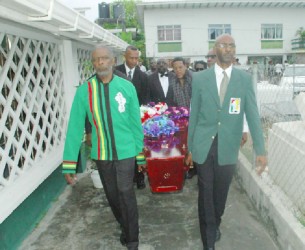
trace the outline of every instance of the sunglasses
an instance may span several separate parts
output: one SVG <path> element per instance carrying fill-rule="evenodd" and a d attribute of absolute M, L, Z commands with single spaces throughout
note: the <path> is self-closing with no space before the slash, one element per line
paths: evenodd
<path fill-rule="evenodd" d="M 200 71 L 204 70 L 204 68 L 196 68 L 195 71 Z"/>

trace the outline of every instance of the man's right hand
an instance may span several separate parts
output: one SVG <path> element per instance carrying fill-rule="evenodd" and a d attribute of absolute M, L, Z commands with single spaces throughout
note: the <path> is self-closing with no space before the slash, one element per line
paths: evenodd
<path fill-rule="evenodd" d="M 192 155 L 189 151 L 185 156 L 184 161 L 187 166 L 192 166 L 193 165 L 192 156 Z"/>
<path fill-rule="evenodd" d="M 77 179 L 76 174 L 64 174 L 64 176 L 66 180 L 67 184 L 72 185 L 76 184 Z"/>
<path fill-rule="evenodd" d="M 146 173 L 147 171 L 147 164 L 142 164 L 138 165 L 138 172 Z"/>

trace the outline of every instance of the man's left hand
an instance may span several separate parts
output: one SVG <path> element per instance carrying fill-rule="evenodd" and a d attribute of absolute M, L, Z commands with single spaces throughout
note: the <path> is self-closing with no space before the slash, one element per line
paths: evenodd
<path fill-rule="evenodd" d="M 247 132 L 243 132 L 241 141 L 240 146 L 242 147 L 247 141 L 248 137 L 248 133 Z"/>

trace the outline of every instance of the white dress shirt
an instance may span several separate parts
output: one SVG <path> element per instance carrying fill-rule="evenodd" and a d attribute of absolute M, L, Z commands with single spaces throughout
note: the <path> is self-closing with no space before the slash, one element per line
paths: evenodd
<path fill-rule="evenodd" d="M 165 96 L 166 97 L 168 90 L 169 85 L 168 76 L 165 76 L 165 75 L 161 77 L 161 75 L 162 74 L 158 73 L 159 79 Z"/>

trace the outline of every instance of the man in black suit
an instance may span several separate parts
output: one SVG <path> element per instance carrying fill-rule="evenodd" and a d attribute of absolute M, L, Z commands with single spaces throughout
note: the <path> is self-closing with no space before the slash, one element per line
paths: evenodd
<path fill-rule="evenodd" d="M 139 55 L 139 51 L 136 47 L 132 46 L 128 46 L 125 51 L 124 58 L 125 56 L 125 63 L 122 64 L 117 66 L 116 69 L 124 74 L 128 77 L 135 87 L 136 89 L 139 102 L 140 105 L 145 104 L 143 105 L 147 104 L 148 99 L 147 94 L 148 93 L 147 86 L 147 74 L 141 71 L 139 67 L 138 68 Z M 137 188 L 140 189 L 145 189 L 144 174 L 140 171 L 139 173 L 138 168 L 138 167 L 139 166 L 135 165 L 135 176 L 134 180 L 137 184 Z"/>
<path fill-rule="evenodd" d="M 172 106 L 174 105 L 173 98 L 173 89 L 171 85 L 169 85 L 169 79 L 174 77 L 173 73 L 168 71 L 168 64 L 166 60 L 164 59 L 158 59 L 157 64 L 157 71 L 152 74 L 148 76 L 148 100 L 152 102 L 158 103 L 159 102 L 163 102 L 167 103 L 168 106 Z"/>
<path fill-rule="evenodd" d="M 121 72 L 125 74 L 131 81 L 134 85 L 136 89 L 140 105 L 144 105 L 147 104 L 147 74 L 141 71 L 139 67 L 138 68 L 139 55 L 139 51 L 136 47 L 132 46 L 128 46 L 125 51 L 124 58 L 125 56 L 125 63 L 122 64 L 117 66 L 116 69 Z"/>

